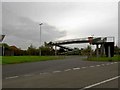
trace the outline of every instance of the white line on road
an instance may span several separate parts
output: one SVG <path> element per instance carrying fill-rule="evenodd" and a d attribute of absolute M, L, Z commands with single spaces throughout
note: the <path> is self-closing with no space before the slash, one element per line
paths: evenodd
<path fill-rule="evenodd" d="M 115 63 L 110 63 L 113 64 Z"/>
<path fill-rule="evenodd" d="M 95 65 L 99 67 L 101 65 Z"/>
<path fill-rule="evenodd" d="M 84 69 L 84 68 L 88 68 L 86 67 L 80 67 Z"/>
<path fill-rule="evenodd" d="M 33 76 L 35 74 L 25 74 L 27 75 L 23 75 L 26 76 Z"/>
<path fill-rule="evenodd" d="M 70 71 L 72 69 L 65 69 L 67 70 L 63 70 L 66 71 Z"/>
<path fill-rule="evenodd" d="M 110 65 L 110 63 L 105 64 L 108 65 Z"/>
<path fill-rule="evenodd" d="M 79 70 L 81 68 L 73 68 L 73 70 Z"/>
<path fill-rule="evenodd" d="M 108 82 L 116 79 L 120 77 L 120 76 L 117 76 L 112 78 L 99 82 L 98 83 L 87 86 L 82 89 L 79 90 L 83 90 L 94 87 L 95 86 Z"/>
<path fill-rule="evenodd" d="M 89 66 L 92 67 L 96 67 L 94 66 Z"/>
<path fill-rule="evenodd" d="M 46 72 L 42 72 L 44 73 L 39 73 L 40 75 L 45 74 L 50 74 Z"/>
<path fill-rule="evenodd" d="M 78 70 L 82 68 L 82 69 L 88 68 L 86 67 L 81 67 L 81 68 L 77 67 L 75 68 L 63 70 L 66 72 L 72 70 Z M 102 65 L 89 66 L 90 67 L 94 67 L 99 66 L 97 67 L 102 66 L 113 64 L 117 63 L 119 62 L 111 62 L 113 63 L 101 64 Z M 5 79 L 11 79 L 21 77 L 19 76 L 14 76 L 10 77 L 6 77 Z M 27 75 L 22 75 L 25 76 L 33 76 L 35 74 L 25 74 Z M 51 73 L 58 73 L 63 71 L 54 71 Z M 46 72 L 42 72 L 44 73 L 38 73 L 41 74 L 50 74 Z"/>
<path fill-rule="evenodd" d="M 19 77 L 20 76 L 14 76 L 10 77 L 6 77 L 5 79 L 11 79 Z"/>
<path fill-rule="evenodd" d="M 58 73 L 62 71 L 60 71 L 53 71 L 53 73 Z"/>
<path fill-rule="evenodd" d="M 106 64 L 101 64 L 103 66 Z"/>

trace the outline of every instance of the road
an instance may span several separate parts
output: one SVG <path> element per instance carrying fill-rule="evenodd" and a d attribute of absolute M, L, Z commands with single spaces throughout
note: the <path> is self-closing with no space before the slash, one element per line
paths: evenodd
<path fill-rule="evenodd" d="M 99 62 L 87 61 L 83 60 L 84 58 L 85 57 L 75 56 L 69 56 L 71 57 L 66 57 L 66 59 L 62 60 L 57 60 L 40 62 L 28 63 L 12 65 L 4 65 L 3 68 L 3 88 L 76 88 L 79 90 L 83 90 L 87 88 L 118 88 L 118 77 L 119 79 L 118 70 L 118 62 Z"/>

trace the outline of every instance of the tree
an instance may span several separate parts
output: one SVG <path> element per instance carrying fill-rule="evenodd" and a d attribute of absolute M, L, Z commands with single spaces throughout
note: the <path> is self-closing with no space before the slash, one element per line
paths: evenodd
<path fill-rule="evenodd" d="M 114 48 L 114 54 L 118 55 L 119 53 L 120 55 L 120 48 L 116 45 Z"/>
<path fill-rule="evenodd" d="M 88 45 L 87 48 L 82 48 L 81 50 L 81 54 L 84 55 L 90 56 L 93 52 L 93 51 L 90 45 Z"/>
<path fill-rule="evenodd" d="M 28 46 L 27 53 L 29 55 L 38 55 L 38 50 L 31 44 L 29 48 Z"/>

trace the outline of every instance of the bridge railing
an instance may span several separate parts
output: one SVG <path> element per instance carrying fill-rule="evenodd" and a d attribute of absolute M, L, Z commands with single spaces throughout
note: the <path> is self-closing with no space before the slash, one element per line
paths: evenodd
<path fill-rule="evenodd" d="M 56 44 L 64 44 L 77 43 L 84 43 L 97 44 L 104 43 L 105 42 L 114 42 L 114 37 L 86 37 L 88 38 L 82 38 L 72 39 L 62 40 L 51 42 L 53 45 Z M 92 38 L 92 40 L 90 39 Z M 111 40 L 112 38 L 112 41 Z"/>
<path fill-rule="evenodd" d="M 54 43 L 61 43 L 66 42 L 77 41 L 81 41 L 85 40 L 83 41 L 88 41 L 88 38 L 78 38 L 76 39 L 72 39 L 62 40 L 52 42 Z"/>

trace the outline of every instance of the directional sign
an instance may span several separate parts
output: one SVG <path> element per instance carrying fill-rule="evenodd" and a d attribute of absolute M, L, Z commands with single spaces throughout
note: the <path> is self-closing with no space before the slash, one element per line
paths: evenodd
<path fill-rule="evenodd" d="M 6 35 L 0 35 L 0 42 L 2 42 L 5 36 Z"/>

